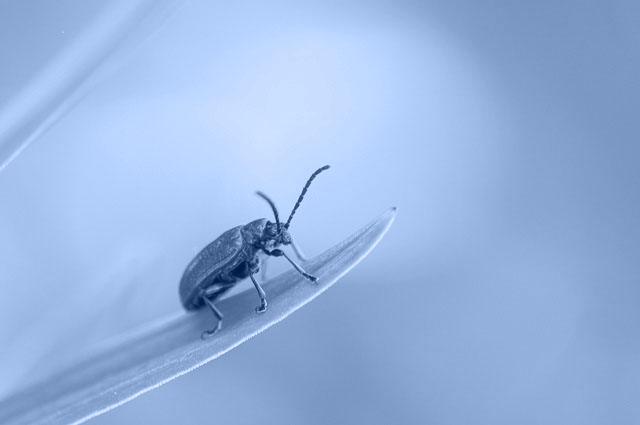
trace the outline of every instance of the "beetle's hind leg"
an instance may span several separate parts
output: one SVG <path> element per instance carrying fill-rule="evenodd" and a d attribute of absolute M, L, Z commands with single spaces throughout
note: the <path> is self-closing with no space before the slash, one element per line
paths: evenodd
<path fill-rule="evenodd" d="M 222 325 L 223 315 L 220 311 L 209 298 L 205 295 L 203 295 L 203 300 L 210 308 L 217 319 L 217 323 L 216 328 L 209 331 L 205 331 L 200 335 L 203 340 L 210 337 L 216 333 L 221 329 Z"/>

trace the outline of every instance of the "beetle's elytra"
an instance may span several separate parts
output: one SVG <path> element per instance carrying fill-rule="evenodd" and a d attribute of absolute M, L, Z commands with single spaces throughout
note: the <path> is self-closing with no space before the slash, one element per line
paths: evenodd
<path fill-rule="evenodd" d="M 188 265 L 182 277 L 179 288 L 180 299 L 185 310 L 195 310 L 207 305 L 217 318 L 217 327 L 211 330 L 203 332 L 202 339 L 210 336 L 221 329 L 223 315 L 213 302 L 216 299 L 246 277 L 250 277 L 260 297 L 261 305 L 255 311 L 261 313 L 267 310 L 266 294 L 253 275 L 259 271 L 263 256 L 284 257 L 300 273 L 311 282 L 316 282 L 318 278 L 307 273 L 278 247 L 282 245 L 291 245 L 297 257 L 304 262 L 302 254 L 293 241 L 288 230 L 292 219 L 310 185 L 317 175 L 330 167 L 327 165 L 315 171 L 307 181 L 285 225 L 280 223 L 278 212 L 272 200 L 260 191 L 256 193 L 267 201 L 271 207 L 275 218 L 275 224 L 265 218 L 255 220 L 245 225 L 232 228 L 205 247 Z"/>

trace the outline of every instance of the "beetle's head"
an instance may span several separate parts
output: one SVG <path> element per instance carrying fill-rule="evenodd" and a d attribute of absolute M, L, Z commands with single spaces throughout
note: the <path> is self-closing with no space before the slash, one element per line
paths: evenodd
<path fill-rule="evenodd" d="M 257 194 L 268 202 L 272 209 L 275 219 L 275 223 L 268 221 L 265 227 L 263 237 L 265 241 L 265 248 L 270 249 L 279 245 L 288 245 L 292 243 L 291 237 L 288 231 L 291 221 L 296 211 L 300 205 L 311 183 L 315 178 L 319 174 L 330 167 L 327 165 L 315 171 L 308 180 L 305 185 L 286 223 L 281 225 L 279 218 L 279 215 L 276 207 L 272 200 L 263 193 L 258 191 Z M 267 244 L 273 244 L 273 246 L 267 246 Z"/>
<path fill-rule="evenodd" d="M 265 249 L 269 250 L 274 248 L 280 245 L 287 245 L 291 244 L 291 237 L 288 231 L 281 226 L 278 232 L 278 224 L 267 221 L 267 223 L 264 230 L 263 237 Z"/>

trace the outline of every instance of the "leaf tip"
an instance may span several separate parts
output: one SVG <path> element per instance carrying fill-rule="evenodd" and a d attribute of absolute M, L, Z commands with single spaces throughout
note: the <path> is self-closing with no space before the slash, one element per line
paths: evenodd
<path fill-rule="evenodd" d="M 394 220 L 397 214 L 397 212 L 398 208 L 396 206 L 392 206 L 382 215 L 385 216 L 392 221 Z"/>

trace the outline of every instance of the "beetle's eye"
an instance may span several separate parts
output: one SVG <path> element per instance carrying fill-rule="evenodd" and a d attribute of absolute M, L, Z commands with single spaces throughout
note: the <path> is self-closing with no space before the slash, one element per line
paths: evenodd
<path fill-rule="evenodd" d="M 265 229 L 266 231 L 266 235 L 269 237 L 275 237 L 276 235 L 276 230 L 273 226 L 269 226 Z"/>

